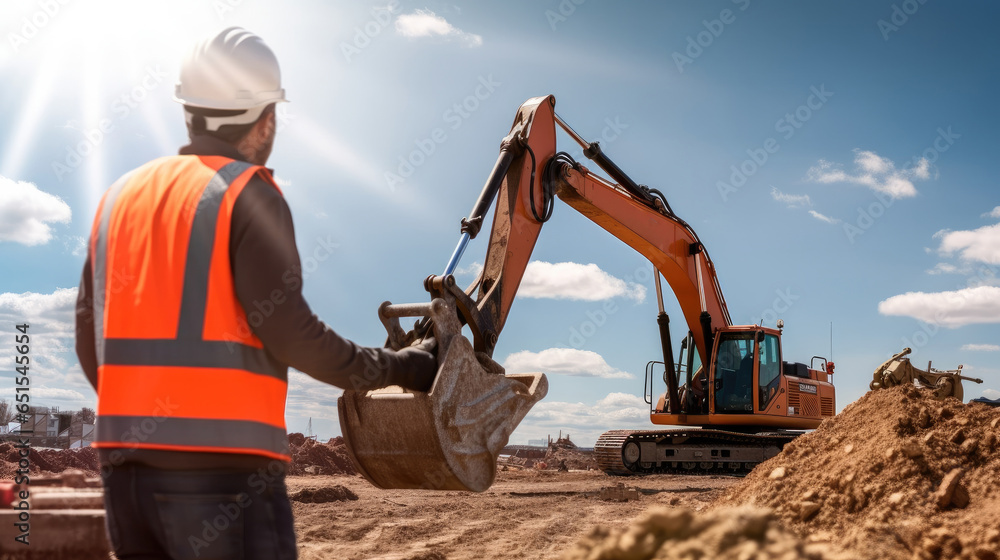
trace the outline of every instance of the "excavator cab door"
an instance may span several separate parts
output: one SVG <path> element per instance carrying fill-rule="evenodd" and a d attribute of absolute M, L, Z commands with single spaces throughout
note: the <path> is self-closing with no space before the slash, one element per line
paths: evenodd
<path fill-rule="evenodd" d="M 753 414 L 753 392 L 757 333 L 753 331 L 720 332 L 714 357 L 712 385 L 714 412 L 724 414 Z"/>

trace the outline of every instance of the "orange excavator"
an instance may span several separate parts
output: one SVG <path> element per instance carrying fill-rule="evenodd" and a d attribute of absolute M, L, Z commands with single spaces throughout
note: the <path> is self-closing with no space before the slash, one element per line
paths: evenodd
<path fill-rule="evenodd" d="M 461 238 L 442 274 L 428 277 L 424 283 L 433 300 L 428 304 L 383 304 L 379 311 L 393 349 L 435 340 L 440 367 L 437 379 L 428 394 L 392 388 L 368 392 L 345 391 L 338 404 L 344 438 L 359 471 L 377 487 L 485 490 L 494 480 L 497 455 L 523 417 L 545 394 L 548 382 L 543 374 L 508 374 L 491 358 L 543 225 L 551 215 L 555 196 L 647 258 L 655 269 L 659 329 L 663 359 L 647 363 L 644 392 L 653 424 L 679 427 L 659 430 L 616 430 L 604 433 L 595 444 L 595 455 L 603 471 L 621 475 L 659 471 L 744 472 L 777 453 L 788 441 L 835 413 L 834 364 L 816 355 L 809 364 L 784 361 L 781 345 L 782 326 L 733 325 L 713 263 L 692 227 L 675 214 L 662 192 L 635 183 L 595 143 L 587 142 L 556 114 L 553 95 L 527 100 L 519 109 L 509 134 L 502 140 L 498 159 L 469 216 L 461 221 Z M 453 275 L 470 240 L 478 235 L 495 200 L 495 210 L 483 269 L 474 283 L 462 291 Z M 679 302 L 687 327 L 675 362 L 660 277 L 665 279 Z M 612 180 L 606 180 L 556 148 L 556 126 L 561 127 Z M 661 369 L 666 391 L 653 402 L 654 378 Z M 419 317 L 413 328 L 405 332 L 398 322 L 401 317 Z M 461 334 L 464 327 L 470 332 L 472 341 Z"/>

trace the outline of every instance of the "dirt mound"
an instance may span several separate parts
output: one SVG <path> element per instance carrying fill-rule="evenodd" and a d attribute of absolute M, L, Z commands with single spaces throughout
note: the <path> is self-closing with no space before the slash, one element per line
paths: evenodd
<path fill-rule="evenodd" d="M 343 438 L 339 437 L 331 439 L 326 443 L 319 443 L 298 433 L 293 433 L 288 435 L 292 459 L 292 463 L 289 471 L 289 475 L 302 475 L 315 474 L 320 475 L 343 474 L 351 475 L 355 474 L 356 470 L 349 456 Z"/>
<path fill-rule="evenodd" d="M 563 555 L 565 560 L 652 560 L 726 559 L 779 558 L 785 560 L 813 560 L 847 558 L 830 551 L 826 545 L 816 543 L 807 544 L 780 526 L 772 511 L 760 508 L 744 507 L 729 509 L 720 509 L 704 513 L 695 513 L 686 509 L 657 508 L 649 510 L 624 530 L 610 531 L 602 526 L 597 528 Z"/>
<path fill-rule="evenodd" d="M 567 469 L 578 470 L 594 470 L 598 468 L 597 462 L 592 451 L 582 451 L 576 448 L 560 447 L 556 447 L 550 446 L 543 460 L 549 469 L 558 469 L 563 464 Z"/>
<path fill-rule="evenodd" d="M 60 450 L 56 449 L 31 449 L 28 458 L 30 462 L 29 474 L 58 474 L 67 469 L 80 469 L 88 476 L 98 476 L 100 471 L 97 452 L 94 448 L 84 448 Z M 0 479 L 13 479 L 16 475 L 21 457 L 19 449 L 14 447 L 14 443 L 4 442 L 0 447 Z"/>
<path fill-rule="evenodd" d="M 868 393 L 812 432 L 795 439 L 778 455 L 758 467 L 717 502 L 721 505 L 746 504 L 769 507 L 792 529 L 802 534 L 826 535 L 861 558 L 949 558 L 996 559 L 1000 553 L 1000 533 L 995 522 L 1000 516 L 1000 452 L 996 449 L 1000 427 L 1000 410 L 977 404 L 966 405 L 954 399 L 936 401 L 911 385 Z"/>
<path fill-rule="evenodd" d="M 358 495 L 344 486 L 336 485 L 331 487 L 309 488 L 305 488 L 289 495 L 290 500 L 304 503 L 323 503 L 352 500 L 358 500 Z"/>

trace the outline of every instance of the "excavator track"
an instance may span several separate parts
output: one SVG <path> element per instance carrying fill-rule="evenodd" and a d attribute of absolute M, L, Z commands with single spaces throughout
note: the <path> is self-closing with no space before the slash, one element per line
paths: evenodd
<path fill-rule="evenodd" d="M 595 444 L 595 457 L 601 470 L 609 474 L 623 476 L 652 473 L 671 472 L 694 474 L 710 474 L 721 473 L 746 474 L 758 464 L 780 452 L 784 446 L 803 432 L 777 431 L 749 433 L 735 432 L 717 429 L 684 428 L 669 430 L 614 430 L 603 433 Z"/>

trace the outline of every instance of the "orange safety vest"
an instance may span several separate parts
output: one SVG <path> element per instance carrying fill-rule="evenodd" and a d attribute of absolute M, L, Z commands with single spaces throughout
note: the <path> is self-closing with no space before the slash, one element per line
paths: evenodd
<path fill-rule="evenodd" d="M 290 460 L 284 417 L 288 368 L 274 359 L 249 328 L 245 311 L 236 296 L 229 252 L 232 211 L 237 198 L 252 177 L 258 175 L 280 191 L 266 168 L 220 156 L 181 155 L 156 159 L 123 177 L 103 196 L 91 233 L 90 256 L 93 274 L 95 331 L 98 367 L 98 420 L 94 447 L 240 453 Z"/>

